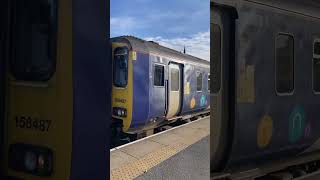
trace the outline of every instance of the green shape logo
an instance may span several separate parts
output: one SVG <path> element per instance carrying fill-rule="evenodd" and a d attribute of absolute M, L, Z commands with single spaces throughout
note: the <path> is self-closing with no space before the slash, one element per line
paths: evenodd
<path fill-rule="evenodd" d="M 200 101 L 200 106 L 205 106 L 206 102 L 206 97 L 203 95 L 202 94 Z"/>
<path fill-rule="evenodd" d="M 292 143 L 294 143 L 298 141 L 304 136 L 305 122 L 305 112 L 302 106 L 296 106 L 292 112 L 291 113 L 289 119 L 289 141 Z"/>

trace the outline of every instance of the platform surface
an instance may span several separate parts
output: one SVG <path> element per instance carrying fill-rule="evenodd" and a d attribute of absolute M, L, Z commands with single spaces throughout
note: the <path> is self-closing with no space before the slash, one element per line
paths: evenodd
<path fill-rule="evenodd" d="M 210 174 L 210 161 L 208 157 L 210 152 L 209 141 L 209 135 L 196 143 L 192 145 L 165 161 L 156 166 L 149 171 L 134 180 L 152 180 L 156 179 L 173 180 L 209 180 Z"/>
<path fill-rule="evenodd" d="M 177 127 L 132 143 L 111 150 L 110 155 L 110 179 L 122 179 L 120 180 L 133 179 L 139 177 L 145 179 L 154 179 L 156 175 L 161 175 L 160 179 L 162 179 L 163 173 L 173 173 L 172 169 L 165 165 L 175 159 L 176 165 L 180 165 L 180 170 L 178 166 L 174 171 L 186 172 L 190 166 L 190 171 L 194 171 L 197 167 L 201 162 L 195 162 L 197 158 L 200 159 L 206 158 L 208 160 L 206 167 L 208 168 L 208 172 L 205 176 L 209 178 L 209 146 L 210 118 L 208 117 Z M 208 152 L 205 158 L 201 152 Z M 187 164 L 186 161 L 191 162 L 192 158 L 194 162 Z M 203 167 L 201 172 L 206 173 Z M 183 164 L 177 161 L 186 162 Z M 203 175 L 200 172 L 199 177 Z M 187 178 L 181 177 L 183 179 Z M 145 175 L 147 176 L 140 176 Z"/>

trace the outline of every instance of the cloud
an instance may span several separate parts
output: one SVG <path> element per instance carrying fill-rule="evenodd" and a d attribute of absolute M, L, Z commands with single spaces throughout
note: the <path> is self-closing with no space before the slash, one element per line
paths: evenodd
<path fill-rule="evenodd" d="M 206 60 L 210 61 L 210 32 L 209 30 L 206 32 L 200 32 L 195 34 L 188 37 L 167 38 L 164 38 L 160 36 L 156 37 L 148 37 L 144 38 L 145 40 L 158 42 L 161 45 L 182 52 L 185 45 L 186 49 L 186 53 Z"/>
<path fill-rule="evenodd" d="M 136 29 L 141 28 L 142 24 L 134 18 L 132 17 L 114 17 L 110 18 L 110 24 L 112 35 L 113 36 L 128 35 L 133 31 Z"/>

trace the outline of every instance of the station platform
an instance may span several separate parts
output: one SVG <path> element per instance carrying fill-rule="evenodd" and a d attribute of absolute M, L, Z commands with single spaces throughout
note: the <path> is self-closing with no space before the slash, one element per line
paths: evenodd
<path fill-rule="evenodd" d="M 210 117 L 206 117 L 178 127 L 176 127 L 168 130 L 136 141 L 110 150 L 110 179 L 117 180 L 138 179 L 136 180 L 149 179 L 209 179 L 210 173 L 209 169 L 210 165 L 209 158 L 209 147 Z"/>

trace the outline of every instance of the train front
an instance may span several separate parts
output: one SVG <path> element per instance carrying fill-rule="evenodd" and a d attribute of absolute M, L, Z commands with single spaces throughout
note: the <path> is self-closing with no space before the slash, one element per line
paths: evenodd
<path fill-rule="evenodd" d="M 130 44 L 127 42 L 121 42 L 122 38 L 117 38 L 112 41 L 112 51 L 113 73 L 112 100 L 112 115 L 113 117 L 111 125 L 111 133 L 112 131 L 111 140 L 112 146 L 116 145 L 121 144 L 123 133 L 127 131 L 130 127 L 132 119 L 133 85 L 133 72 L 132 74 L 133 68 L 132 61 L 135 55 L 133 51 L 130 50 Z M 119 39 L 121 41 L 115 41 Z"/>
<path fill-rule="evenodd" d="M 48 0 L 17 1 L 10 1 L 9 5 L 12 16 L 8 24 L 11 29 L 8 33 L 11 38 L 8 40 L 10 45 L 10 51 L 7 62 L 6 81 L 6 102 L 5 141 L 4 159 L 5 161 L 5 174 L 10 177 L 17 178 L 38 180 L 45 179 L 66 179 L 70 176 L 71 160 L 72 136 L 72 73 L 71 69 L 72 63 L 72 59 L 69 48 L 70 40 L 63 35 L 71 34 L 72 28 L 65 24 L 71 22 L 71 18 L 59 18 L 58 13 L 63 14 L 67 17 L 70 15 L 67 7 L 70 3 L 68 1 Z"/>
<path fill-rule="evenodd" d="M 109 18 L 103 7 L 107 5 L 107 1 L 37 0 L 5 0 L 0 3 L 6 2 L 7 6 L 0 6 L 10 13 L 6 19 L 5 30 L 6 39 L 5 51 L 0 51 L 0 55 L 5 54 L 5 61 L 1 65 L 6 64 L 5 71 L 0 71 L 1 77 L 5 77 L 5 82 L 1 82 L 6 92 L 5 97 L 5 118 L 1 117 L 0 121 L 4 119 L 4 131 L 3 136 L 0 128 L 1 137 L 4 143 L 1 149 L 3 161 L 0 168 L 0 180 L 3 171 L 5 179 L 42 180 L 63 180 L 100 179 L 107 178 L 107 173 L 108 156 L 105 150 L 107 143 L 107 123 L 112 114 L 105 110 L 110 108 L 111 70 L 105 69 L 112 66 L 108 55 L 109 44 L 105 37 L 109 29 L 105 24 Z"/>

